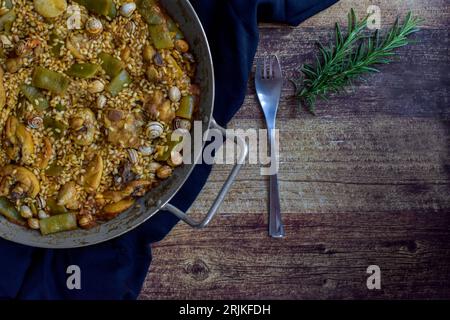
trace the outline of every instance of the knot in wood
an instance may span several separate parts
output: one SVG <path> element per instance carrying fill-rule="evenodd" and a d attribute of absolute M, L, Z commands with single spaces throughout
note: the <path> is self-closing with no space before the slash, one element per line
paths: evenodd
<path fill-rule="evenodd" d="M 197 259 L 195 260 L 187 263 L 184 269 L 186 273 L 191 275 L 195 280 L 200 281 L 206 280 L 209 276 L 210 272 L 209 268 L 206 263 L 202 260 L 201 259 Z"/>

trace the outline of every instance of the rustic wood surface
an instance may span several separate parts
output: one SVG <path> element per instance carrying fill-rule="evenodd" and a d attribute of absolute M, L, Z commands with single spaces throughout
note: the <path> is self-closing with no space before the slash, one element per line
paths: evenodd
<path fill-rule="evenodd" d="M 195 231 L 180 223 L 165 240 L 153 246 L 154 259 L 140 299 L 220 299 L 269 298 L 301 299 L 332 298 L 344 299 L 361 298 L 450 298 L 450 110 L 449 106 L 450 58 L 449 50 L 450 4 L 447 0 L 395 1 L 343 1 L 294 28 L 276 25 L 261 25 L 261 42 L 258 56 L 273 50 L 280 55 L 288 79 L 297 65 L 312 59 L 316 40 L 329 40 L 332 34 L 332 21 L 346 22 L 346 14 L 352 6 L 361 16 L 370 4 L 378 4 L 381 9 L 383 26 L 392 23 L 397 14 L 403 15 L 410 9 L 425 18 L 423 31 L 417 36 L 417 44 L 399 51 L 401 58 L 390 66 L 382 67 L 382 73 L 368 77 L 368 81 L 356 85 L 353 91 L 319 104 L 316 118 L 297 107 L 292 86 L 286 81 L 279 113 L 278 125 L 281 131 L 281 155 L 280 180 L 281 202 L 287 237 L 281 240 L 270 239 L 267 235 L 267 179 L 259 175 L 259 166 L 246 165 L 221 209 L 221 213 L 206 230 Z M 231 124 L 233 128 L 263 127 L 263 120 L 251 81 L 244 106 Z M 229 167 L 217 166 L 202 195 L 191 209 L 193 215 L 203 214 L 225 180 Z M 380 265 L 382 290 L 369 291 L 366 286 L 366 268 L 372 264 Z"/>

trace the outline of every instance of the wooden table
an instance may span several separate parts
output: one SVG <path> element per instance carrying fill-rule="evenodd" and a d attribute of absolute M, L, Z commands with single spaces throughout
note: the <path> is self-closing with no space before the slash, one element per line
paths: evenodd
<path fill-rule="evenodd" d="M 281 159 L 280 175 L 281 203 L 287 234 L 285 239 L 269 239 L 267 232 L 267 178 L 260 175 L 258 165 L 247 165 L 221 209 L 221 213 L 206 230 L 194 231 L 181 222 L 164 241 L 153 246 L 154 259 L 140 299 L 205 299 L 282 298 L 286 299 L 421 298 L 450 298 L 450 91 L 450 37 L 450 4 L 447 0 L 377 1 L 344 0 L 295 28 L 276 25 L 261 25 L 261 42 L 258 56 L 273 50 L 280 55 L 288 79 L 299 64 L 310 61 L 316 51 L 315 41 L 331 39 L 333 22 L 346 23 L 346 14 L 352 6 L 362 16 L 370 4 L 380 5 L 383 26 L 389 25 L 399 13 L 402 17 L 410 9 L 426 19 L 417 43 L 399 51 L 401 58 L 390 66 L 382 67 L 382 74 L 368 76 L 368 82 L 357 82 L 353 91 L 333 97 L 327 102 L 320 102 L 316 117 L 297 107 L 292 86 L 286 81 L 279 113 L 278 125 L 281 131 Z M 254 86 L 251 80 L 244 105 L 230 126 L 234 128 L 264 127 L 263 118 L 256 100 Z M 198 216 L 204 213 L 225 179 L 230 167 L 217 166 L 202 194 L 190 212 Z M 368 290 L 366 284 L 368 265 L 378 265 L 381 270 L 381 290 Z"/>

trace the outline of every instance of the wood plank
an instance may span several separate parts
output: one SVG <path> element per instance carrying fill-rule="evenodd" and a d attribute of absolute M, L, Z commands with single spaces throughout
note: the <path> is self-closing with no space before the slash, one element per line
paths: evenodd
<path fill-rule="evenodd" d="M 345 14 L 353 6 L 361 16 L 370 4 L 380 5 L 382 15 L 382 24 L 387 27 L 399 14 L 404 15 L 409 9 L 425 18 L 424 29 L 417 37 L 417 43 L 399 51 L 401 57 L 390 66 L 382 67 L 382 73 L 369 76 L 366 82 L 356 82 L 354 92 L 332 96 L 330 100 L 319 104 L 316 118 L 296 105 L 293 86 L 286 80 L 279 115 L 281 147 L 280 178 L 281 203 L 288 237 L 282 240 L 269 239 L 267 235 L 267 177 L 261 176 L 259 165 L 246 165 L 221 209 L 220 214 L 206 230 L 194 231 L 180 223 L 165 240 L 153 246 L 154 259 L 140 299 L 253 299 L 315 299 L 319 298 L 348 299 L 358 298 L 371 299 L 450 298 L 450 229 L 450 136 L 449 87 L 450 61 L 449 48 L 450 4 L 447 0 L 380 1 L 343 1 L 296 27 L 263 24 L 261 28 L 261 43 L 257 57 L 275 51 L 281 58 L 287 79 L 294 76 L 293 70 L 302 63 L 311 61 L 316 51 L 315 42 L 332 39 L 332 21 L 345 22 Z M 251 79 L 244 105 L 230 125 L 231 128 L 263 128 L 264 124 Z M 229 171 L 228 166 L 216 166 L 203 192 L 189 212 L 199 218 L 211 203 Z M 379 265 L 382 272 L 382 291 L 369 291 L 366 287 L 366 268 L 371 264 Z"/>
<path fill-rule="evenodd" d="M 432 220 L 427 213 L 405 212 L 398 214 L 374 212 L 362 214 L 347 213 L 331 214 L 303 214 L 286 216 L 286 230 L 289 236 L 283 240 L 267 239 L 264 223 L 264 214 L 246 214 L 239 217 L 220 217 L 209 229 L 197 233 L 182 227 L 178 229 L 160 245 L 154 248 L 155 257 L 141 298 L 162 299 L 169 298 L 206 299 L 210 298 L 235 299 L 299 299 L 324 298 L 342 299 L 365 298 L 449 298 L 450 267 L 439 259 L 450 253 L 448 215 L 435 215 Z M 380 265 L 382 275 L 382 291 L 369 291 L 366 286 L 366 268 L 372 264 Z M 387 229 L 392 236 L 386 238 Z"/>
<path fill-rule="evenodd" d="M 376 211 L 381 209 L 387 211 L 432 209 L 438 211 L 450 207 L 449 180 L 444 163 L 448 157 L 446 128 L 441 123 L 422 118 L 408 119 L 377 118 L 369 120 L 332 122 L 328 120 L 293 120 L 280 122 L 281 147 L 279 176 L 282 195 L 282 207 L 284 212 L 303 212 Z M 267 178 L 260 176 L 260 167 L 257 165 L 245 166 L 238 179 L 238 185 L 232 190 L 223 207 L 229 213 L 252 212 L 262 212 L 266 210 L 266 203 L 260 199 L 267 199 Z M 203 194 L 193 206 L 191 212 L 202 212 L 211 202 L 214 195 L 224 182 L 229 171 L 229 166 L 216 166 Z M 239 126 L 246 128 L 259 127 L 258 120 L 238 120 Z"/>

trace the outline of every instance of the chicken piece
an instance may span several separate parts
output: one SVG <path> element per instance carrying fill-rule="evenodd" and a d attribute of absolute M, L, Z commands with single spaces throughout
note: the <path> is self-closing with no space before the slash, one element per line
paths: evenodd
<path fill-rule="evenodd" d="M 96 127 L 97 122 L 94 114 L 89 108 L 85 108 L 78 111 L 75 116 L 71 118 L 70 124 L 72 131 L 72 138 L 75 143 L 82 146 L 86 146 L 92 144 L 95 138 L 96 132 L 97 132 Z"/>
<path fill-rule="evenodd" d="M 151 187 L 153 183 L 147 180 L 136 180 L 129 183 L 126 187 L 121 190 L 117 191 L 109 191 L 105 192 L 102 196 L 103 199 L 111 201 L 114 203 L 121 201 L 126 198 L 132 196 L 143 196 Z"/>
<path fill-rule="evenodd" d="M 70 181 L 62 186 L 58 193 L 57 200 L 57 205 L 61 206 L 65 206 L 67 208 L 71 210 L 76 210 L 79 208 L 78 193 L 76 186 L 76 182 Z"/>
<path fill-rule="evenodd" d="M 164 94 L 158 90 L 151 96 L 147 97 L 144 103 L 144 109 L 147 115 L 153 120 L 158 120 L 165 123 L 165 124 L 170 125 L 175 118 L 177 113 L 172 109 L 170 100 L 164 98 Z"/>
<path fill-rule="evenodd" d="M 32 164 L 32 157 L 35 151 L 33 139 L 31 133 L 27 131 L 26 127 L 21 123 L 14 116 L 10 116 L 6 121 L 5 130 L 5 139 L 6 153 L 11 160 L 16 161 L 21 161 L 25 164 Z"/>
<path fill-rule="evenodd" d="M 20 199 L 26 197 L 35 198 L 40 191 L 40 185 L 38 180 L 36 176 L 29 170 L 23 167 L 15 165 L 7 165 L 0 170 L 0 196 L 8 196 L 14 199 Z"/>
<path fill-rule="evenodd" d="M 109 220 L 113 219 L 119 215 L 121 213 L 127 210 L 133 206 L 135 202 L 135 199 L 131 198 L 127 198 L 118 202 L 106 205 L 103 209 L 101 213 L 97 214 L 99 218 L 105 220 Z"/>
<path fill-rule="evenodd" d="M 93 159 L 89 164 L 86 171 L 84 178 L 84 184 L 83 184 L 86 191 L 90 193 L 94 193 L 98 188 L 100 185 L 104 167 L 103 160 L 100 155 L 95 155 Z"/>
<path fill-rule="evenodd" d="M 109 142 L 124 148 L 138 148 L 140 145 L 139 134 L 140 136 L 144 122 L 141 114 L 122 111 L 120 110 L 110 109 L 105 112 L 104 119 L 105 128 L 107 129 L 107 134 Z"/>
<path fill-rule="evenodd" d="M 49 138 L 45 137 L 43 139 L 43 147 L 37 163 L 38 167 L 41 169 L 46 169 L 48 166 L 51 159 L 53 155 L 53 150 L 51 142 Z"/>

